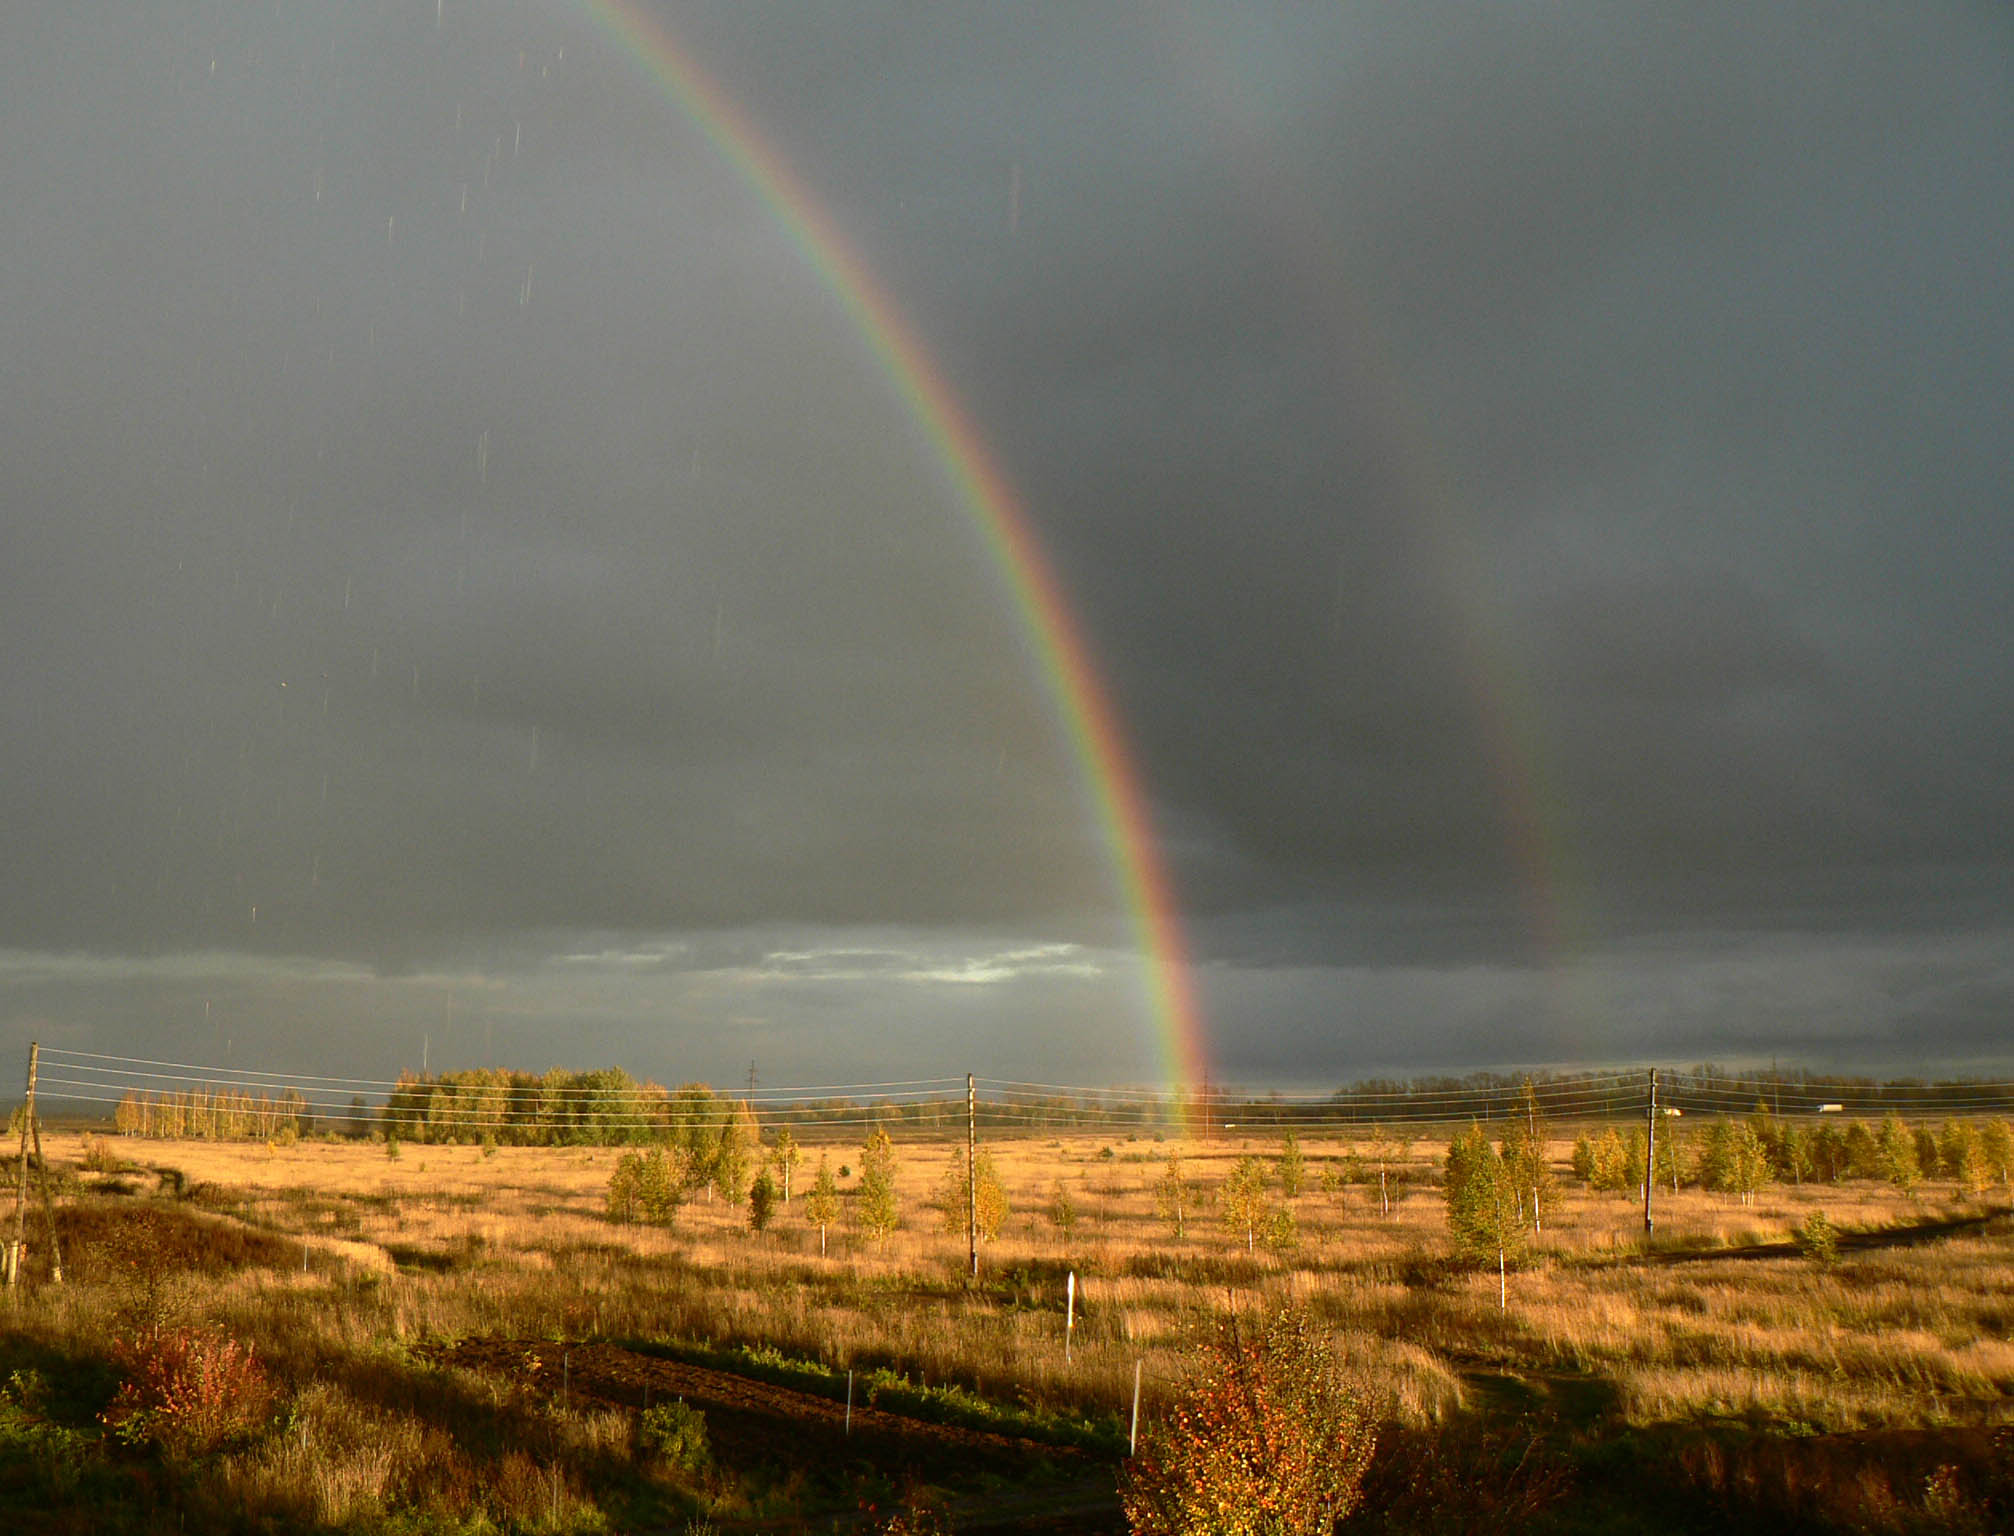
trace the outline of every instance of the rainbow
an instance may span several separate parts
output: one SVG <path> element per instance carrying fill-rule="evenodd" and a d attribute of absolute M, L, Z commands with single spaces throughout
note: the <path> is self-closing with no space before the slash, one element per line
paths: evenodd
<path fill-rule="evenodd" d="M 1345 243 L 1323 223 L 1303 168 L 1282 153 L 1251 105 L 1266 97 L 1233 76 L 1234 52 L 1214 43 L 1196 6 L 1179 2 L 1151 9 L 1185 86 L 1211 109 L 1255 225 L 1271 234 L 1270 248 L 1296 293 L 1307 326 L 1327 334 L 1335 365 L 1366 385 L 1351 392 L 1371 412 L 1412 520 L 1409 530 L 1417 559 L 1439 601 L 1494 792 L 1508 866 L 1516 879 L 1533 956 L 1545 974 L 1556 1018 L 1585 1046 L 1593 1044 L 1607 1009 L 1592 971 L 1575 963 L 1591 931 L 1570 805 L 1548 762 L 1541 722 L 1513 622 L 1497 595 L 1500 584 L 1477 556 L 1481 544 L 1440 450 L 1360 290 L 1349 279 Z"/>
<path fill-rule="evenodd" d="M 843 308 L 915 421 L 921 426 L 1008 587 L 1026 638 L 1079 765 L 1147 973 L 1148 1004 L 1169 1086 L 1181 1093 L 1206 1080 L 1205 1038 L 1172 883 L 1162 860 L 1142 784 L 1086 643 L 1031 523 L 968 416 L 900 310 L 783 157 L 763 138 L 732 98 L 699 67 L 666 25 L 635 0 L 581 0 L 590 17 L 651 77 L 760 197 Z"/>

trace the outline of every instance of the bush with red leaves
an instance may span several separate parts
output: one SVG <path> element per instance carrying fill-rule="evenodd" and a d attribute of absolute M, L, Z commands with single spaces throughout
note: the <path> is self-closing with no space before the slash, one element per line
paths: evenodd
<path fill-rule="evenodd" d="M 119 1440 L 134 1446 L 152 1442 L 175 1454 L 201 1455 L 258 1431 L 272 1415 L 276 1396 L 272 1382 L 250 1348 L 212 1328 L 185 1327 L 147 1327 L 131 1338 L 116 1340 L 111 1353 L 126 1377 L 101 1419 Z"/>
<path fill-rule="evenodd" d="M 1139 1536 L 1322 1536 L 1355 1506 L 1376 1440 L 1376 1424 L 1368 1403 L 1346 1384 L 1326 1342 L 1305 1312 L 1289 1309 L 1242 1328 L 1234 1318 L 1197 1352 L 1194 1368 L 1166 1417 L 1143 1434 L 1141 1450 L 1122 1475 L 1121 1497 L 1131 1529 Z"/>

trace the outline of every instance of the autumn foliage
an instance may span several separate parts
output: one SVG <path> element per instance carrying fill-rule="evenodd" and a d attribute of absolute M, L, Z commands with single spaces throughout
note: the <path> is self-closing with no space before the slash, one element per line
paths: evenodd
<path fill-rule="evenodd" d="M 126 1378 L 102 1418 L 117 1437 L 131 1444 L 154 1443 L 181 1454 L 204 1454 L 255 1432 L 271 1415 L 276 1397 L 272 1383 L 250 1348 L 212 1328 L 154 1326 L 115 1343 L 112 1356 Z"/>
<path fill-rule="evenodd" d="M 1307 1536 L 1326 1532 L 1355 1506 L 1375 1443 L 1375 1422 L 1367 1402 L 1345 1382 L 1331 1351 L 1305 1312 L 1288 1308 L 1256 1323 L 1230 1320 L 1199 1351 L 1177 1399 L 1164 1417 L 1143 1434 L 1140 1449 L 1123 1474 L 1121 1494 L 1129 1525 L 1136 1536 Z"/>

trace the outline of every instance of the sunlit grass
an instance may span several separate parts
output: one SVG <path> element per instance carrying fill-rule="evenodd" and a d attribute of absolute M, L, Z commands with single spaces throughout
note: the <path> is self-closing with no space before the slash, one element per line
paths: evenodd
<path fill-rule="evenodd" d="M 1620 1412 L 1634 1422 L 1740 1413 L 1817 1426 L 2001 1421 L 2014 1388 L 2014 1347 L 2006 1344 L 2014 1263 L 2005 1221 L 1933 1243 L 1850 1253 L 1830 1269 L 1795 1256 L 1737 1257 L 1744 1246 L 1779 1243 L 1815 1208 L 1851 1232 L 1922 1220 L 1946 1209 L 1947 1188 L 1906 1195 L 1882 1185 L 1774 1187 L 1751 1206 L 1692 1189 L 1659 1192 L 1653 1258 L 1647 1263 L 1638 1201 L 1569 1192 L 1499 1312 L 1494 1278 L 1452 1268 L 1435 1178 L 1441 1145 L 1415 1144 L 1391 1216 L 1361 1184 L 1324 1194 L 1320 1174 L 1344 1156 L 1345 1144 L 1307 1141 L 1309 1190 L 1292 1203 L 1300 1240 L 1290 1251 L 1249 1254 L 1219 1220 L 1209 1195 L 1237 1156 L 1275 1150 L 1262 1140 L 1162 1143 L 1083 1136 L 994 1141 L 994 1157 L 1014 1208 L 1001 1238 L 984 1246 L 980 1287 L 965 1285 L 965 1234 L 944 1231 L 930 1199 L 960 1145 L 904 1144 L 898 1164 L 904 1226 L 881 1243 L 836 1226 L 824 1258 L 796 1200 L 760 1235 L 738 1207 L 694 1197 L 669 1229 L 610 1223 L 603 1212 L 611 1150 L 407 1145 L 395 1161 L 372 1143 L 119 1143 L 129 1158 L 178 1166 L 205 1203 L 309 1246 L 308 1274 L 248 1271 L 211 1290 L 205 1305 L 279 1354 L 466 1336 L 665 1338 L 766 1345 L 827 1364 L 893 1365 L 918 1377 L 1082 1411 L 1118 1411 L 1141 1361 L 1151 1394 L 1174 1375 L 1189 1330 L 1219 1310 L 1295 1300 L 1316 1309 L 1407 1418 L 1429 1422 L 1463 1405 L 1465 1369 L 1585 1373 L 1613 1383 Z M 1156 1214 L 1152 1185 L 1173 1150 L 1203 1194 L 1182 1238 Z M 1064 1361 L 1063 1277 L 1078 1273 L 1080 1312 Z M 1077 1220 L 1066 1234 L 1047 1215 L 1055 1185 L 1068 1189 Z M 89 1308 L 83 1295 L 27 1305 Z M 831 1148 L 832 1163 L 857 1162 L 853 1147 Z M 52 1157 L 83 1150 L 58 1137 Z"/>

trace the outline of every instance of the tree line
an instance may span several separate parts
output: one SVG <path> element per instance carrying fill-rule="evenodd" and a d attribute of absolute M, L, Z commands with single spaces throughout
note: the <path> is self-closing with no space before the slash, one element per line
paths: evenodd
<path fill-rule="evenodd" d="M 1685 1185 L 1736 1196 L 1746 1204 L 1768 1184 L 1833 1184 L 1848 1180 L 1885 1182 L 1909 1191 L 1926 1178 L 1948 1177 L 1969 1194 L 1978 1195 L 1995 1183 L 2006 1185 L 2014 1168 L 2014 1130 L 2005 1119 L 1950 1119 L 1935 1127 L 1926 1122 L 1909 1123 L 1892 1111 L 1875 1124 L 1862 1120 L 1801 1125 L 1773 1114 L 1760 1103 L 1749 1117 L 1716 1121 L 1697 1132 L 1684 1132 L 1670 1115 L 1657 1122 L 1654 1170 L 1659 1186 L 1675 1191 Z M 1623 1133 L 1612 1126 L 1597 1136 L 1582 1132 L 1572 1147 L 1574 1175 L 1593 1189 L 1629 1194 L 1643 1190 L 1646 1137 L 1640 1126 Z"/>
<path fill-rule="evenodd" d="M 114 1109 L 114 1127 L 119 1134 L 173 1139 L 187 1137 L 218 1140 L 291 1140 L 310 1132 L 316 1124 L 306 1097 L 292 1087 L 276 1096 L 228 1087 L 199 1087 L 192 1090 L 167 1093 L 126 1093 Z"/>

